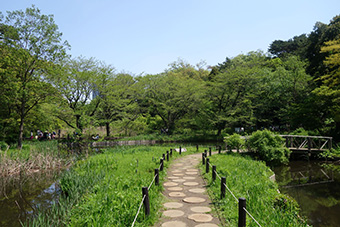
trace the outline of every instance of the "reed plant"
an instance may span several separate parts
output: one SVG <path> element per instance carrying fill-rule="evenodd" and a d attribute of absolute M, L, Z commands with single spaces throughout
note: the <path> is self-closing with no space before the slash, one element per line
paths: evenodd
<path fill-rule="evenodd" d="M 15 176 L 21 173 L 26 173 L 63 168 L 68 162 L 62 157 L 61 153 L 58 149 L 58 145 L 57 141 L 39 141 L 37 142 L 25 142 L 21 149 L 7 147 L 7 149 L 1 149 L 0 154 L 0 177 Z"/>
<path fill-rule="evenodd" d="M 105 152 L 91 156 L 88 159 L 80 161 L 72 167 L 72 169 L 64 174 L 60 180 L 60 185 L 62 194 L 58 202 L 49 211 L 41 211 L 36 214 L 36 218 L 29 221 L 26 225 L 33 226 L 131 226 L 140 204 L 142 200 L 142 187 L 148 187 L 154 178 L 154 169 L 159 167 L 159 162 L 162 155 L 168 148 L 161 146 L 139 146 L 137 147 L 118 147 L 106 150 Z M 161 191 L 163 190 L 162 183 L 165 174 L 163 170 L 160 174 L 160 183 L 157 187 L 154 183 L 149 191 L 151 215 L 146 217 L 142 208 L 137 220 L 135 226 L 150 226 L 154 224 L 160 215 L 159 211 L 162 203 L 162 198 Z M 177 152 L 173 152 L 172 159 L 178 156 Z M 164 161 L 165 169 L 169 163 Z"/>
<path fill-rule="evenodd" d="M 208 182 L 208 191 L 215 205 L 217 211 L 221 216 L 224 222 L 228 226 L 237 226 L 238 220 L 238 198 L 242 197 L 246 198 L 247 205 L 247 209 L 254 218 L 263 226 L 307 226 L 306 222 L 299 216 L 299 208 L 297 202 L 286 195 L 282 194 L 278 191 L 278 185 L 269 178 L 273 173 L 265 164 L 264 162 L 252 160 L 250 157 L 237 154 L 226 153 L 209 157 L 211 165 L 216 165 L 219 176 L 226 177 L 226 184 L 230 190 L 235 195 L 236 199 L 226 189 L 226 195 L 224 199 L 220 199 L 221 182 L 218 178 L 212 182 L 212 174 L 203 174 Z M 247 226 L 258 226 L 248 215 L 247 217 Z M 202 166 L 202 172 L 205 172 L 205 166 Z"/>

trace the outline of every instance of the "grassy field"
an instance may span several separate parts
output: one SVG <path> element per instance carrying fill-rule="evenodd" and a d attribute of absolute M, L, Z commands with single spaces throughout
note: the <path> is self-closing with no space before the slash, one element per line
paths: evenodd
<path fill-rule="evenodd" d="M 87 159 L 79 162 L 69 171 L 64 174 L 60 181 L 62 192 L 59 203 L 54 205 L 51 210 L 38 212 L 35 219 L 31 220 L 27 225 L 34 226 L 131 226 L 142 198 L 142 187 L 147 187 L 152 181 L 154 177 L 154 169 L 159 167 L 159 161 L 162 154 L 169 150 L 169 147 L 155 146 L 140 146 L 136 147 L 118 147 L 106 150 L 104 153 L 91 156 Z M 160 215 L 159 211 L 162 203 L 162 184 L 165 174 L 164 171 L 160 173 L 160 186 L 153 185 L 149 192 L 150 200 L 151 216 L 145 217 L 143 209 L 139 215 L 135 226 L 149 226 L 156 222 Z M 175 151 L 171 160 L 179 156 Z M 165 162 L 165 169 L 169 163 Z"/>
<path fill-rule="evenodd" d="M 237 154 L 230 154 L 226 153 L 209 157 L 211 165 L 216 165 L 218 174 L 222 177 L 226 177 L 226 184 L 236 197 L 236 199 L 226 190 L 226 197 L 220 200 L 220 179 L 218 178 L 212 182 L 212 177 L 211 168 L 209 173 L 204 175 L 209 184 L 208 191 L 213 201 L 218 212 L 227 226 L 237 226 L 238 220 L 238 198 L 242 197 L 246 198 L 247 204 L 246 208 L 255 219 L 263 226 L 308 226 L 299 216 L 299 211 L 298 204 L 292 199 L 285 195 L 279 193 L 277 184 L 268 178 L 274 173 L 262 162 L 255 161 L 248 157 Z M 251 218 L 247 215 L 247 226 L 258 226 Z M 205 165 L 200 167 L 205 174 Z"/>

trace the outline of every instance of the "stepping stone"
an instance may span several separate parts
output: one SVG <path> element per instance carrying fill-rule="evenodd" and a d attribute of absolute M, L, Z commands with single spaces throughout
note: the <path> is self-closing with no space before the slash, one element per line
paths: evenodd
<path fill-rule="evenodd" d="M 176 182 L 181 182 L 179 183 L 184 182 L 187 180 L 181 179 L 175 179 L 171 181 Z M 178 185 L 178 184 L 177 183 L 177 185 Z"/>
<path fill-rule="evenodd" d="M 168 202 L 164 204 L 164 206 L 165 208 L 174 209 L 180 208 L 184 205 L 182 203 L 174 202 Z"/>
<path fill-rule="evenodd" d="M 171 182 L 167 182 L 162 185 L 166 186 L 170 186 L 173 187 L 174 186 L 178 186 L 178 183 Z"/>
<path fill-rule="evenodd" d="M 188 186 L 196 186 L 200 184 L 196 182 L 195 182 L 184 182 L 183 185 Z"/>
<path fill-rule="evenodd" d="M 202 206 L 196 206 L 198 207 L 193 207 L 189 208 L 191 209 L 191 211 L 198 213 L 202 213 L 211 212 L 211 208 L 210 207 Z"/>
<path fill-rule="evenodd" d="M 196 169 L 187 169 L 187 171 L 190 171 L 195 172 L 193 171 L 198 172 L 198 170 Z"/>
<path fill-rule="evenodd" d="M 180 210 L 166 210 L 168 211 L 164 211 L 163 214 L 164 216 L 171 217 L 179 217 L 184 215 L 184 212 Z"/>
<path fill-rule="evenodd" d="M 205 223 L 203 224 L 199 224 L 194 227 L 220 227 L 218 225 L 210 223 Z"/>
<path fill-rule="evenodd" d="M 170 192 L 169 195 L 171 197 L 185 197 L 186 195 L 184 193 L 180 192 Z"/>
<path fill-rule="evenodd" d="M 184 222 L 178 221 L 168 221 L 170 222 L 166 222 L 162 224 L 162 227 L 187 227 L 187 226 Z"/>
<path fill-rule="evenodd" d="M 174 170 L 170 172 L 174 173 L 179 173 L 183 171 L 180 170 Z"/>
<path fill-rule="evenodd" d="M 198 197 L 186 197 L 188 198 L 184 198 L 183 201 L 187 203 L 195 204 L 205 202 L 206 200 L 206 199 Z"/>
<path fill-rule="evenodd" d="M 182 178 L 184 179 L 189 180 L 193 180 L 197 177 L 188 176 L 185 176 L 185 177 Z"/>
<path fill-rule="evenodd" d="M 172 176 L 168 177 L 168 179 L 178 179 L 180 178 L 175 176 Z"/>
<path fill-rule="evenodd" d="M 214 218 L 209 214 L 191 214 L 193 215 L 189 215 L 188 218 L 195 221 L 196 222 L 209 222 Z"/>
<path fill-rule="evenodd" d="M 176 173 L 172 175 L 176 176 L 184 176 L 184 174 L 180 173 Z"/>
<path fill-rule="evenodd" d="M 197 193 L 204 193 L 205 191 L 205 189 L 201 188 L 193 188 L 188 190 L 190 191 L 188 192 Z"/>
<path fill-rule="evenodd" d="M 166 189 L 169 189 L 167 190 L 174 191 L 181 191 L 184 189 L 181 187 L 170 187 Z"/>
<path fill-rule="evenodd" d="M 198 175 L 198 173 L 196 172 L 186 172 L 187 175 Z"/>

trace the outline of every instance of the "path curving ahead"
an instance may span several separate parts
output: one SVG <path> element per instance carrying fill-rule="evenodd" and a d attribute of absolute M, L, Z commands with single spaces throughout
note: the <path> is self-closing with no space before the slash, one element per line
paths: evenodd
<path fill-rule="evenodd" d="M 218 227 L 220 223 L 218 219 L 211 214 L 211 202 L 206 192 L 205 184 L 198 168 L 197 167 L 201 159 L 201 154 L 193 154 L 175 160 L 168 169 L 167 179 L 163 185 L 165 189 L 163 193 L 166 198 L 166 203 L 165 201 L 161 221 L 155 226 L 160 227 Z"/>

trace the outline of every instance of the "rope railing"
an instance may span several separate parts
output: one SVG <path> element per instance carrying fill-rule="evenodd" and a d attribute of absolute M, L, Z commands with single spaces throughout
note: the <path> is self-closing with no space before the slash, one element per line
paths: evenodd
<path fill-rule="evenodd" d="M 135 225 L 137 219 L 141 209 L 141 208 L 144 203 L 145 210 L 145 214 L 147 217 L 150 213 L 150 208 L 148 192 L 152 186 L 155 181 L 156 186 L 157 185 L 159 184 L 159 171 L 162 171 L 164 167 L 164 162 L 165 160 L 169 161 L 169 156 L 172 157 L 172 149 L 170 149 L 170 154 L 168 150 L 166 153 L 166 156 L 164 153 L 160 159 L 160 164 L 158 169 L 155 169 L 155 173 L 153 178 L 151 182 L 148 187 L 142 187 L 142 189 L 143 197 L 133 222 L 131 226 L 132 227 Z"/>
<path fill-rule="evenodd" d="M 250 213 L 246 208 L 246 200 L 245 198 L 241 198 L 237 199 L 235 195 L 226 184 L 226 179 L 225 177 L 221 177 L 216 170 L 216 166 L 213 166 L 210 162 L 209 158 L 207 158 L 207 152 L 203 153 L 202 154 L 202 162 L 203 166 L 205 163 L 206 167 L 206 173 L 210 172 L 209 171 L 209 165 L 213 170 L 213 174 L 212 179 L 215 180 L 216 176 L 221 180 L 221 199 L 225 197 L 225 187 L 239 205 L 239 226 L 246 226 L 246 214 L 248 214 L 251 218 L 258 226 L 262 227 L 259 223 Z"/>
<path fill-rule="evenodd" d="M 140 212 L 142 206 L 145 199 L 146 195 L 144 195 L 139 207 L 136 215 L 135 216 L 134 220 L 131 226 L 132 227 L 134 226 L 138 216 Z"/>
<path fill-rule="evenodd" d="M 155 174 L 155 175 L 152 181 L 148 187 L 148 189 L 149 191 L 151 187 L 155 180 L 158 175 L 159 174 Z"/>
<path fill-rule="evenodd" d="M 249 212 L 244 206 L 243 209 L 252 219 L 258 226 L 262 227 L 258 222 Z"/>

